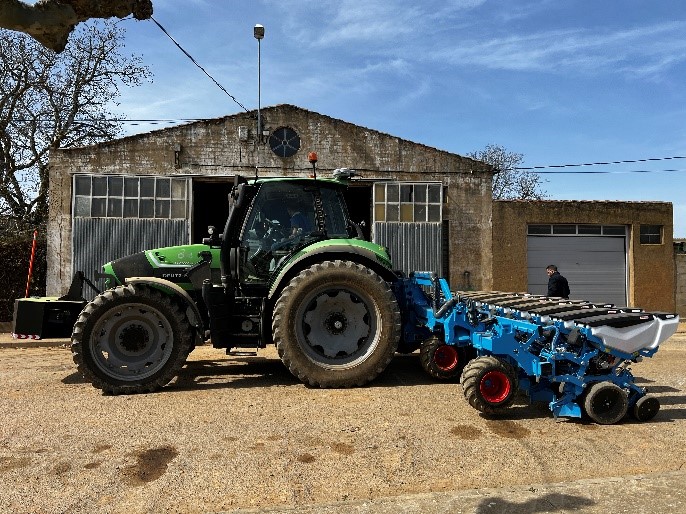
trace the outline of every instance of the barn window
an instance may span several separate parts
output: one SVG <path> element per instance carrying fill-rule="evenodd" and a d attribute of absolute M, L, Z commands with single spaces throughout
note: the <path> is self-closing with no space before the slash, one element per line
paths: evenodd
<path fill-rule="evenodd" d="M 662 244 L 662 225 L 643 225 L 643 223 L 640 227 L 640 244 Z"/>
<path fill-rule="evenodd" d="M 427 222 L 438 223 L 442 221 L 442 185 L 438 183 L 379 182 L 374 185 L 374 222 Z"/>
<path fill-rule="evenodd" d="M 187 217 L 187 179 L 144 176 L 110 176 L 76 175 L 74 179 L 74 216 L 89 218 L 123 218 L 146 219 L 181 219 Z"/>
<path fill-rule="evenodd" d="M 301 142 L 300 137 L 296 131 L 289 127 L 281 127 L 272 132 L 269 138 L 269 145 L 272 151 L 278 156 L 284 158 L 291 157 L 297 153 L 300 148 Z"/>

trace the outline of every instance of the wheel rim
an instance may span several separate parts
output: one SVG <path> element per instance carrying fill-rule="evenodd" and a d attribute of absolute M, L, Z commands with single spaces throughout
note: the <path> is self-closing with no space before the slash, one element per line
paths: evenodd
<path fill-rule="evenodd" d="M 100 318 L 93 328 L 91 350 L 95 365 L 107 375 L 123 381 L 134 381 L 144 379 L 158 372 L 168 362 L 173 350 L 173 330 L 165 315 L 155 308 L 140 302 L 113 307 Z"/>
<path fill-rule="evenodd" d="M 308 358 L 317 364 L 330 369 L 354 367 L 373 353 L 378 343 L 378 313 L 371 298 L 362 292 L 352 288 L 336 288 L 324 287 L 316 290 L 307 295 L 296 313 L 296 319 L 301 321 L 296 326 L 299 344 Z"/>
<path fill-rule="evenodd" d="M 433 358 L 436 367 L 445 372 L 451 371 L 455 369 L 459 362 L 459 356 L 457 351 L 454 347 L 444 344 L 437 347 L 434 353 Z"/>
<path fill-rule="evenodd" d="M 479 385 L 481 394 L 485 401 L 494 404 L 501 403 L 509 396 L 511 388 L 511 382 L 508 376 L 500 371 L 494 370 L 486 373 L 482 378 Z"/>

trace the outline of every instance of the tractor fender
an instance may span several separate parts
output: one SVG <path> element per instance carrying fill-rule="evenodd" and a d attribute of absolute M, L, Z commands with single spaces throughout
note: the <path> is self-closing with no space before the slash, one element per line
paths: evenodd
<path fill-rule="evenodd" d="M 155 277 L 129 277 L 125 279 L 125 284 L 140 284 L 149 285 L 158 289 L 162 289 L 178 298 L 187 308 L 187 312 L 188 320 L 193 327 L 197 330 L 199 334 L 203 334 L 203 326 L 202 317 L 196 303 L 191 297 L 188 292 L 179 286 L 179 285 L 164 279 Z"/>
<path fill-rule="evenodd" d="M 389 283 L 394 283 L 398 276 L 377 258 L 377 254 L 370 250 L 359 246 L 340 244 L 335 244 L 316 249 L 302 255 L 294 260 L 286 267 L 280 271 L 273 281 L 270 287 L 268 298 L 273 304 L 281 290 L 301 271 L 319 262 L 336 260 L 351 261 L 364 265 L 376 273 Z"/>

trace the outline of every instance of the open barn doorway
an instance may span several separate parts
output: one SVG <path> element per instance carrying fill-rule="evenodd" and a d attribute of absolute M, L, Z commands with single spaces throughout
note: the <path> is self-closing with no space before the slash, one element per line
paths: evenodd
<path fill-rule="evenodd" d="M 229 194 L 234 184 L 234 177 L 222 177 L 218 178 L 193 178 L 192 193 L 191 239 L 191 243 L 202 243 L 203 238 L 208 236 L 208 226 L 214 226 L 218 232 L 222 234 L 229 212 Z"/>
<path fill-rule="evenodd" d="M 370 240 L 371 231 L 372 187 L 372 182 L 353 182 L 348 188 L 344 194 L 350 218 L 353 222 L 358 224 L 362 230 L 365 239 Z"/>

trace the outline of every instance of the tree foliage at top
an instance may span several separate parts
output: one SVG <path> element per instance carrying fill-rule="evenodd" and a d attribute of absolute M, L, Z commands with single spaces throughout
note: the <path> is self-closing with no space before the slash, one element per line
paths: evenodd
<path fill-rule="evenodd" d="M 135 86 L 151 75 L 139 56 L 123 55 L 124 30 L 111 21 L 81 25 L 72 35 L 67 49 L 59 54 L 45 48 L 28 36 L 0 29 L 0 216 L 23 221 L 35 225 L 41 225 L 47 220 L 48 196 L 48 156 L 51 149 L 83 146 L 110 139 L 120 133 L 121 125 L 108 109 L 108 105 L 115 105 L 122 86 Z"/>
<path fill-rule="evenodd" d="M 523 155 L 508 151 L 501 145 L 489 144 L 482 150 L 469 153 L 468 157 L 484 162 L 492 166 L 496 172 L 493 177 L 492 188 L 493 199 L 500 200 L 543 200 L 547 195 L 542 189 L 543 181 L 539 174 L 526 170 L 518 169 L 523 161 Z"/>

